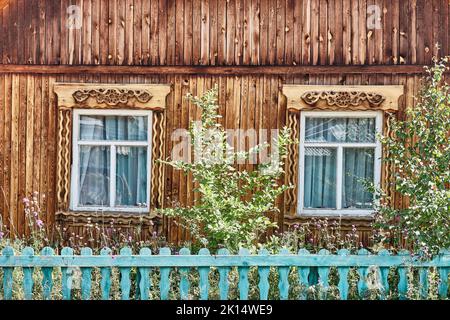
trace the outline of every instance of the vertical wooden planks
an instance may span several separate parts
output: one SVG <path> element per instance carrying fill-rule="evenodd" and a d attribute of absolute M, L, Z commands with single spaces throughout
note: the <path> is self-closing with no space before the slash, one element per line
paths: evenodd
<path fill-rule="evenodd" d="M 181 65 L 183 64 L 183 60 L 184 54 L 183 56 L 184 36 L 184 3 L 181 1 L 177 1 L 179 2 L 175 2 L 176 11 L 175 34 L 175 65 Z"/>
<path fill-rule="evenodd" d="M 209 37 L 208 60 L 208 65 L 217 65 L 218 57 L 218 29 L 217 31 L 218 25 L 218 0 L 209 0 L 209 10 L 208 14 L 209 18 Z"/>
<path fill-rule="evenodd" d="M 131 60 L 133 65 L 142 65 L 144 60 L 142 47 L 143 39 L 143 35 L 142 31 L 143 29 L 143 25 L 142 12 L 143 4 L 142 0 L 134 0 L 133 9 L 134 7 L 133 16 L 133 41 L 132 52 L 133 56 Z"/>
<path fill-rule="evenodd" d="M 343 60 L 344 64 L 349 65 L 352 61 L 352 36 L 351 31 L 352 33 L 351 22 L 352 22 L 351 13 L 350 1 L 343 0 L 342 5 L 343 14 L 342 25 L 343 33 L 342 38 L 343 44 L 342 48 L 343 52 Z"/>
<path fill-rule="evenodd" d="M 183 54 L 184 52 L 183 59 L 184 63 L 190 65 L 192 64 L 193 52 L 193 4 L 192 0 L 186 0 L 184 4 L 184 43 Z"/>
<path fill-rule="evenodd" d="M 20 79 L 20 75 L 12 75 L 12 80 L 11 112 L 11 125 L 10 138 L 11 144 L 10 161 L 10 197 L 9 201 L 10 205 L 9 209 L 10 211 L 10 226 L 13 232 L 18 232 L 18 207 L 19 197 L 18 193 L 19 173 L 19 169 L 18 165 L 19 161 L 19 130 L 20 88 L 19 84 Z"/>
<path fill-rule="evenodd" d="M 176 46 L 175 33 L 175 23 L 176 25 L 175 18 L 176 12 L 175 1 L 168 1 L 166 11 L 167 9 L 167 39 L 166 43 L 167 47 L 167 51 L 166 55 L 167 55 L 166 63 L 169 65 L 175 65 L 175 54 L 176 56 L 175 50 Z M 194 34 L 195 36 L 195 29 Z M 195 44 L 194 47 L 195 49 Z"/>
<path fill-rule="evenodd" d="M 19 93 L 18 104 L 15 106 L 18 110 L 17 125 L 18 153 L 17 174 L 18 174 L 16 182 L 17 188 L 16 200 L 17 205 L 15 214 L 16 216 L 16 229 L 19 234 L 25 234 L 25 218 L 22 212 L 24 212 L 24 207 L 23 198 L 27 196 L 26 193 L 26 142 L 26 121 L 27 116 L 26 112 L 27 108 L 27 75 L 19 75 Z"/>
<path fill-rule="evenodd" d="M 92 64 L 92 52 L 93 48 L 92 35 L 92 0 L 83 0 L 83 24 L 81 29 L 82 31 L 82 58 L 81 63 L 89 65 Z"/>
<path fill-rule="evenodd" d="M 37 135 L 38 133 L 34 131 L 34 121 L 35 103 L 34 98 L 35 90 L 34 86 L 35 82 L 33 77 L 31 75 L 27 75 L 26 79 L 27 83 L 26 102 L 26 138 L 25 149 L 26 147 L 25 156 L 25 192 L 23 196 L 30 196 L 33 192 L 33 178 L 34 174 L 33 169 L 33 163 L 37 161 L 34 157 L 34 135 Z"/>
<path fill-rule="evenodd" d="M 167 64 L 168 58 L 168 45 L 169 47 L 167 35 L 169 31 L 168 28 L 167 5 L 165 0 L 159 0 L 159 7 L 158 22 L 160 33 L 158 36 L 158 63 L 162 65 Z"/>
<path fill-rule="evenodd" d="M 7 107 L 6 104 L 6 93 L 5 89 L 6 77 L 5 75 L 0 75 L 0 186 L 4 191 L 5 179 L 5 175 L 6 162 L 5 160 L 7 151 L 6 148 L 6 144 L 9 139 L 6 138 L 4 134 L 6 124 L 5 113 Z M 0 218 L 6 227 L 6 201 L 2 200 L 0 202 Z M 0 13 L 1 16 L 1 10 Z"/>
<path fill-rule="evenodd" d="M 217 8 L 217 65 L 226 65 L 227 49 L 227 8 L 228 4 L 226 2 L 218 1 Z"/>

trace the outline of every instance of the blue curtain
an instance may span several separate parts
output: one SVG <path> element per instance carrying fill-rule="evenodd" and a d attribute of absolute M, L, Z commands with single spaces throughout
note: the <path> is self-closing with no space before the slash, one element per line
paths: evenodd
<path fill-rule="evenodd" d="M 305 127 L 305 139 L 306 143 L 333 142 L 343 143 L 343 163 L 342 208 L 372 208 L 373 195 L 366 190 L 363 180 L 374 181 L 374 148 L 346 148 L 344 143 L 358 143 L 375 142 L 375 118 L 306 118 Z M 306 147 L 305 154 L 304 208 L 336 208 L 336 192 L 337 148 Z"/>
<path fill-rule="evenodd" d="M 109 206 L 109 191 L 110 170 L 114 170 L 116 177 L 116 201 L 115 206 L 145 206 L 147 199 L 147 147 L 129 146 L 116 146 L 116 168 L 110 168 L 110 146 L 81 146 L 80 151 L 80 189 L 79 206 Z M 141 116 L 101 116 L 88 115 L 80 117 L 80 140 L 97 141 L 146 141 L 148 137 L 147 117 Z"/>
<path fill-rule="evenodd" d="M 304 208 L 336 208 L 336 171 L 337 153 L 335 148 L 305 148 L 305 166 L 304 201 Z"/>
<path fill-rule="evenodd" d="M 343 174 L 343 189 L 342 208 L 352 208 L 369 209 L 372 207 L 373 199 L 373 194 L 367 191 L 367 189 L 363 182 L 366 181 L 374 182 L 374 149 L 360 148 L 344 148 L 343 165 L 344 169 Z"/>

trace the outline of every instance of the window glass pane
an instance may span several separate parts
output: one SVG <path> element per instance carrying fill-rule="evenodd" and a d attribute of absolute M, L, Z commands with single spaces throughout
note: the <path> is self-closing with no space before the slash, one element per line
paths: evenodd
<path fill-rule="evenodd" d="M 315 118 L 307 117 L 305 124 L 305 142 L 368 142 L 370 143 L 375 142 L 375 118 Z"/>
<path fill-rule="evenodd" d="M 110 151 L 109 147 L 103 146 L 80 146 L 79 171 L 79 206 L 109 206 L 109 189 L 110 181 L 109 177 L 110 163 Z"/>
<path fill-rule="evenodd" d="M 116 167 L 116 206 L 147 207 L 147 147 L 129 147 L 117 146 Z"/>
<path fill-rule="evenodd" d="M 80 140 L 115 140 L 138 141 L 147 141 L 148 125 L 147 116 L 111 116 L 89 115 L 82 115 L 80 118 Z"/>
<path fill-rule="evenodd" d="M 374 148 L 344 148 L 343 169 L 343 192 L 342 203 L 343 209 L 368 209 L 372 208 L 373 200 L 373 194 L 367 191 L 363 181 L 374 182 Z"/>
<path fill-rule="evenodd" d="M 305 148 L 305 166 L 304 201 L 304 208 L 336 208 L 336 166 L 337 150 L 334 148 Z"/>

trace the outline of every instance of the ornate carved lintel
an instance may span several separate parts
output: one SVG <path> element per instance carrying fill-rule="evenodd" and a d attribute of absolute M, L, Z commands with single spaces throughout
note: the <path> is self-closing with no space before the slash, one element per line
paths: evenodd
<path fill-rule="evenodd" d="M 76 90 L 73 94 L 74 100 L 78 103 L 82 103 L 86 102 L 90 98 L 95 98 L 97 104 L 105 104 L 105 103 L 109 106 L 116 106 L 122 104 L 128 104 L 130 100 L 135 99 L 139 102 L 144 103 L 148 103 L 153 96 L 148 90 L 119 89 L 117 88 L 97 88 L 95 89 L 84 89 Z"/>
<path fill-rule="evenodd" d="M 312 106 L 316 105 L 320 101 L 325 101 L 330 106 L 336 106 L 342 108 L 353 106 L 358 106 L 362 104 L 367 101 L 370 107 L 377 107 L 381 105 L 386 99 L 382 94 L 369 92 L 336 91 L 306 91 L 301 97 L 303 101 L 307 104 Z"/>
<path fill-rule="evenodd" d="M 58 106 L 60 109 L 83 108 L 123 108 L 153 110 L 165 110 L 165 100 L 167 95 L 170 91 L 170 85 L 152 84 L 129 84 L 125 85 L 111 84 L 97 84 L 75 83 L 57 83 L 54 87 L 54 91 L 57 95 L 58 99 Z"/>
<path fill-rule="evenodd" d="M 402 95 L 404 90 L 403 86 L 392 85 L 382 86 L 333 86 L 327 85 L 323 86 L 319 85 L 284 85 L 283 92 L 287 98 L 287 107 L 290 112 L 297 112 L 303 110 L 343 110 L 375 110 L 394 111 L 398 110 L 398 98 Z"/>

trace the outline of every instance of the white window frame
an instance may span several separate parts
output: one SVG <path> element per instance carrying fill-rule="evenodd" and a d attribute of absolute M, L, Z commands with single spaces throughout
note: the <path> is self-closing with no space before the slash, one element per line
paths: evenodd
<path fill-rule="evenodd" d="M 376 134 L 382 133 L 383 119 L 383 111 L 305 111 L 301 113 L 300 127 L 299 160 L 299 180 L 298 214 L 305 216 L 370 216 L 374 214 L 374 209 L 342 209 L 342 183 L 343 179 L 342 175 L 343 157 L 343 147 L 368 148 L 375 148 L 374 171 L 374 182 L 376 186 L 380 186 L 381 176 L 381 169 L 382 147 L 381 143 L 377 138 L 375 143 L 347 143 L 335 142 L 317 143 L 313 142 L 309 143 L 305 143 L 305 125 L 307 117 L 340 118 L 375 118 L 375 126 Z M 336 178 L 337 182 L 336 189 L 336 209 L 305 209 L 304 207 L 305 149 L 307 147 L 330 147 L 337 148 L 337 167 Z"/>
<path fill-rule="evenodd" d="M 152 141 L 152 111 L 147 110 L 113 109 L 75 109 L 73 113 L 73 133 L 72 137 L 73 143 L 72 152 L 73 158 L 71 180 L 71 186 L 70 209 L 74 211 L 97 211 L 135 213 L 145 213 L 150 211 L 150 194 L 152 151 L 151 147 Z M 147 146 L 147 199 L 146 206 L 138 207 L 115 207 L 116 193 L 116 146 Z M 110 205 L 101 207 L 93 206 L 78 206 L 79 194 L 79 147 L 83 145 L 92 146 L 100 145 L 103 146 L 110 146 Z M 79 140 L 80 122 L 80 116 L 85 115 L 118 116 L 147 116 L 148 126 L 147 141 L 131 141 L 111 140 L 99 141 Z"/>

